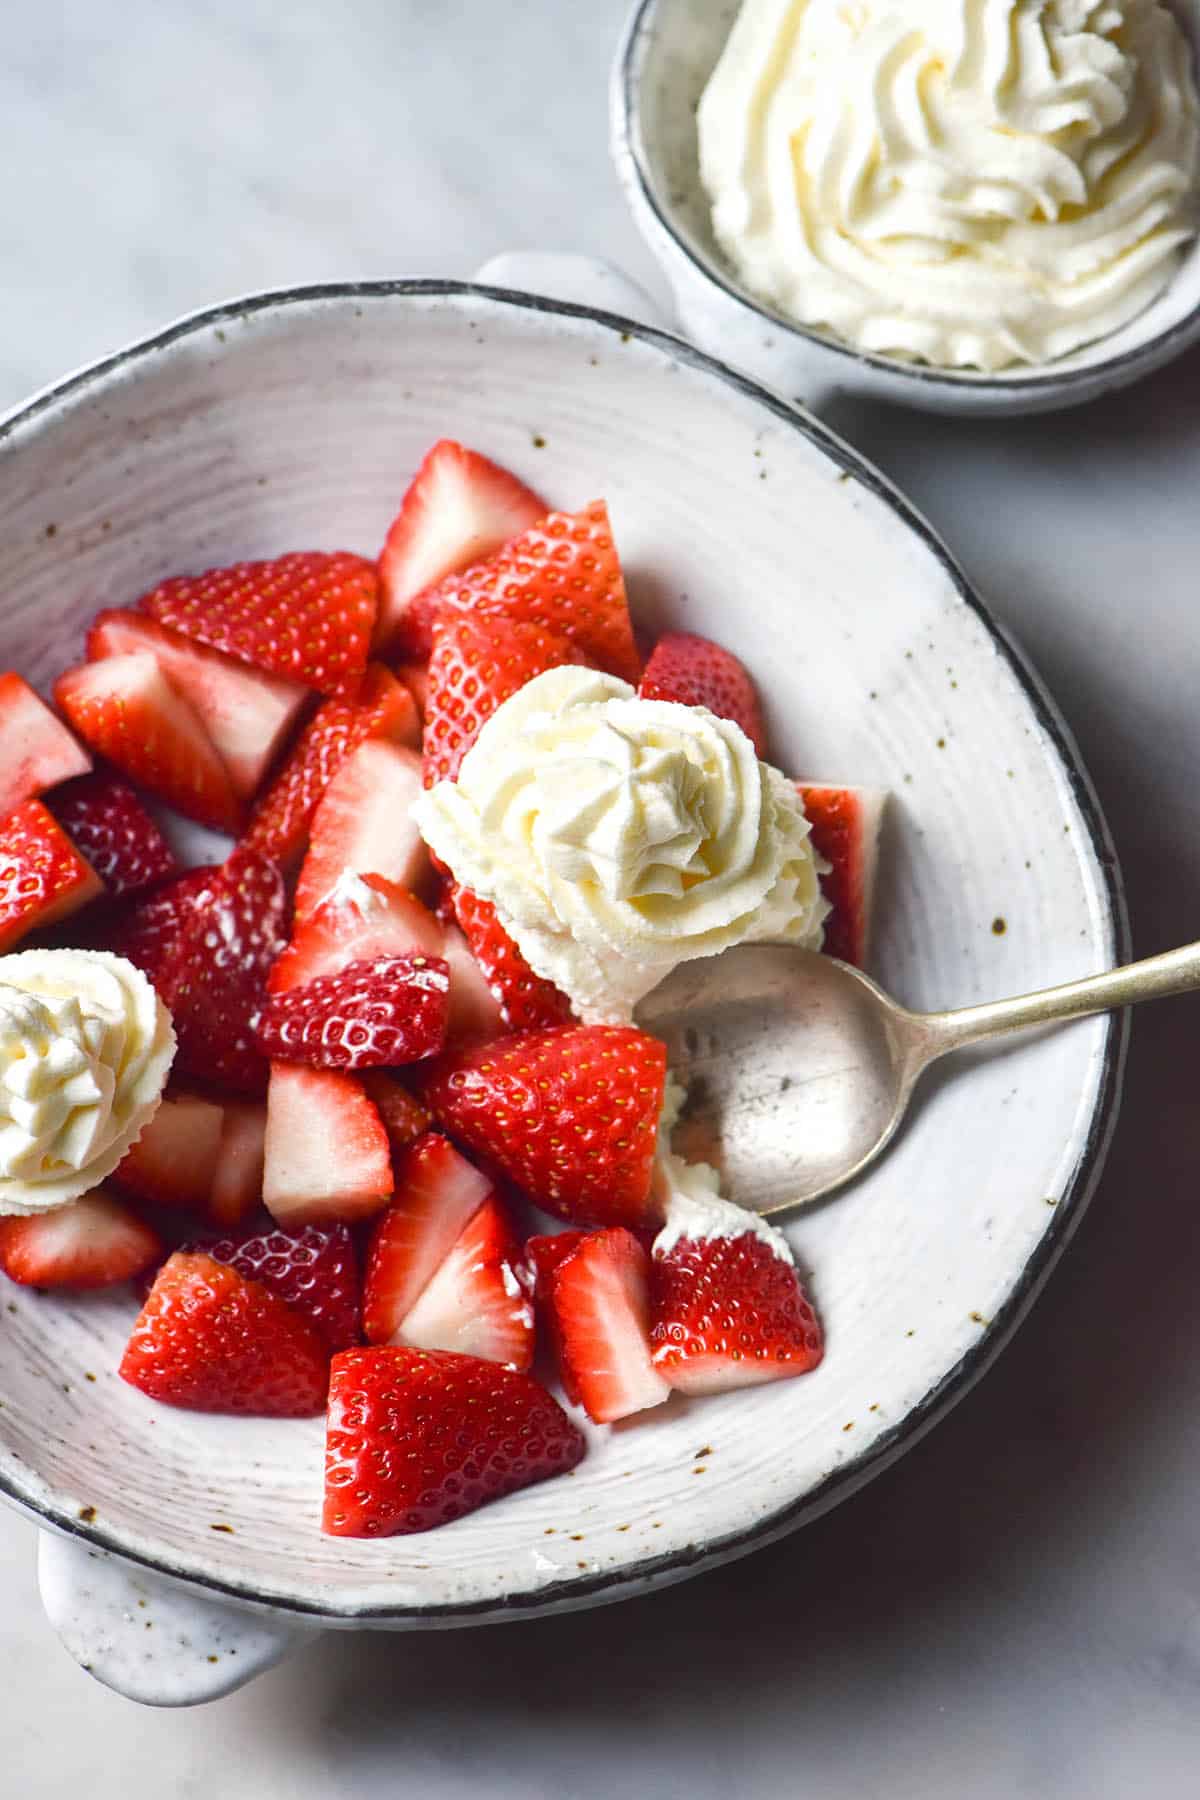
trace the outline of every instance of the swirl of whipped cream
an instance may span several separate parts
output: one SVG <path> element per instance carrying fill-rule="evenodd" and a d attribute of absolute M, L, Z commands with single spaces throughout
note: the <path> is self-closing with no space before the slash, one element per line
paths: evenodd
<path fill-rule="evenodd" d="M 1152 0 L 746 0 L 703 97 L 698 116 L 701 178 L 712 203 L 714 234 L 747 288 L 800 323 L 825 327 L 861 349 L 982 370 L 1050 360 L 1123 326 L 1164 289 L 1200 219 L 1200 113 L 1189 45 L 1166 7 Z"/>
<path fill-rule="evenodd" d="M 625 682 L 587 669 L 563 666 L 538 676 L 506 701 L 484 726 L 453 783 L 441 781 L 418 801 L 413 812 L 426 841 L 459 882 L 489 900 L 534 971 L 559 985 L 585 1023 L 628 1021 L 635 1003 L 679 963 L 752 939 L 784 939 L 819 948 L 825 911 L 807 819 L 796 791 L 779 772 L 760 762 L 741 728 L 698 707 L 640 698 Z"/>
<path fill-rule="evenodd" d="M 32 1214 L 65 1205 L 109 1176 L 156 1111 L 176 1046 L 169 1013 L 144 975 L 125 959 L 109 953 L 58 949 L 26 951 L 0 958 L 0 1214 Z"/>

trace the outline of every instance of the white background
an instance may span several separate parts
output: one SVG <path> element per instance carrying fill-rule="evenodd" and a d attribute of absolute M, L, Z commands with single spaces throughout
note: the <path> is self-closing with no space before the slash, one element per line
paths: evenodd
<path fill-rule="evenodd" d="M 157 1800 L 316 1800 L 316 1796 L 602 1800 L 619 1793 L 678 1800 L 942 1800 L 1184 1800 L 1197 1792 L 1200 1725 L 1200 1005 L 1176 1000 L 1138 1017 L 1123 1119 L 1104 1183 L 1074 1247 L 1012 1347 L 953 1417 L 872 1488 L 790 1542 L 660 1596 L 541 1623 L 416 1637 L 328 1636 L 238 1696 L 186 1715 L 139 1711 L 80 1674 L 44 1622 L 34 1590 L 34 1529 L 0 1514 L 0 1792 L 12 1800 L 153 1793 Z M 607 162 L 604 84 L 626 0 L 203 0 L 0 0 L 0 406 L 186 309 L 248 289 L 323 278 L 467 273 L 496 250 L 540 245 L 606 254 L 656 286 Z M 1140 952 L 1200 935 L 1200 356 L 1194 353 L 1126 398 L 1030 424 L 970 424 L 860 407 L 833 419 L 925 509 L 1041 669 L 1077 732 L 1119 841 Z"/>

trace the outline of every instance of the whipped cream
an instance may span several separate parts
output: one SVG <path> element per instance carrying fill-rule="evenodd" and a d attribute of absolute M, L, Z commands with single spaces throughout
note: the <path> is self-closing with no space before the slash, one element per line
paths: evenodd
<path fill-rule="evenodd" d="M 1117 329 L 1146 307 L 1172 279 L 1181 246 L 1200 224 L 1200 113 L 1189 45 L 1160 0 L 745 0 L 697 114 L 701 178 L 712 202 L 714 235 L 752 293 L 802 323 L 826 327 L 862 349 L 983 370 L 1046 361 Z"/>
<path fill-rule="evenodd" d="M 124 958 L 104 952 L 62 949 L 25 951 L 0 958 L 0 1214 L 35 1214 L 66 1205 L 110 1175 L 157 1109 L 176 1045 L 169 1013 L 144 975 Z"/>
<path fill-rule="evenodd" d="M 441 781 L 418 800 L 413 813 L 427 843 L 460 883 L 487 899 L 535 972 L 558 985 L 585 1023 L 627 1023 L 636 1003 L 678 964 L 747 941 L 784 940 L 819 949 L 826 906 L 803 805 L 792 784 L 760 760 L 740 727 L 700 708 L 641 698 L 617 677 L 566 666 L 537 676 L 507 700 L 485 724 L 453 783 Z"/>

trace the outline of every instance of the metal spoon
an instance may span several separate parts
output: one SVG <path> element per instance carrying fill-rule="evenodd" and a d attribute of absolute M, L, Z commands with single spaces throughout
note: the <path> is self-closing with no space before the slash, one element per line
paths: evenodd
<path fill-rule="evenodd" d="M 638 1022 L 667 1044 L 669 1065 L 688 1090 L 688 1104 L 674 1144 L 690 1160 L 710 1160 L 722 1170 L 722 1192 L 744 1206 L 768 1215 L 816 1200 L 847 1182 L 871 1165 L 896 1133 L 920 1077 L 932 1063 L 951 1052 L 1013 1033 L 1200 988 L 1200 943 L 1135 964 L 1027 996 L 950 1012 L 923 1014 L 907 1011 L 858 970 L 829 957 L 780 945 L 744 945 L 715 957 L 683 964 L 639 1005 Z"/>

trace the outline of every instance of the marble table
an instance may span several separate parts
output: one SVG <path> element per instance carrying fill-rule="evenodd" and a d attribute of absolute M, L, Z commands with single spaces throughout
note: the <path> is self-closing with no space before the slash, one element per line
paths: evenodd
<path fill-rule="evenodd" d="M 43 1800 L 84 1789 L 96 1800 L 151 1790 L 163 1800 L 413 1796 L 426 1800 L 603 1800 L 625 1789 L 661 1800 L 772 1800 L 785 1795 L 901 1800 L 1182 1800 L 1196 1793 L 1200 1737 L 1200 1116 L 1196 1006 L 1177 1000 L 1143 1012 L 1135 1027 L 1125 1109 L 1105 1179 L 1077 1241 L 1011 1348 L 961 1407 L 888 1475 L 805 1533 L 701 1580 L 608 1610 L 515 1626 L 414 1637 L 328 1636 L 242 1693 L 190 1714 L 141 1711 L 89 1681 L 64 1654 L 35 1597 L 33 1528 L 10 1512 L 0 1513 L 0 1700 L 6 1796 Z M 542 245 L 607 255 L 656 287 L 607 162 L 604 80 L 626 1 L 493 0 L 211 0 L 201 9 L 107 0 L 69 9 L 7 0 L 0 86 L 0 405 L 179 312 L 241 290 L 330 277 L 466 273 L 497 250 Z M 1042 671 L 1078 735 L 1114 829 L 1127 874 L 1137 947 L 1147 953 L 1200 934 L 1200 709 L 1197 705 L 1200 355 L 1195 354 L 1128 396 L 1047 421 L 975 425 L 857 407 L 834 420 L 924 507 Z"/>

